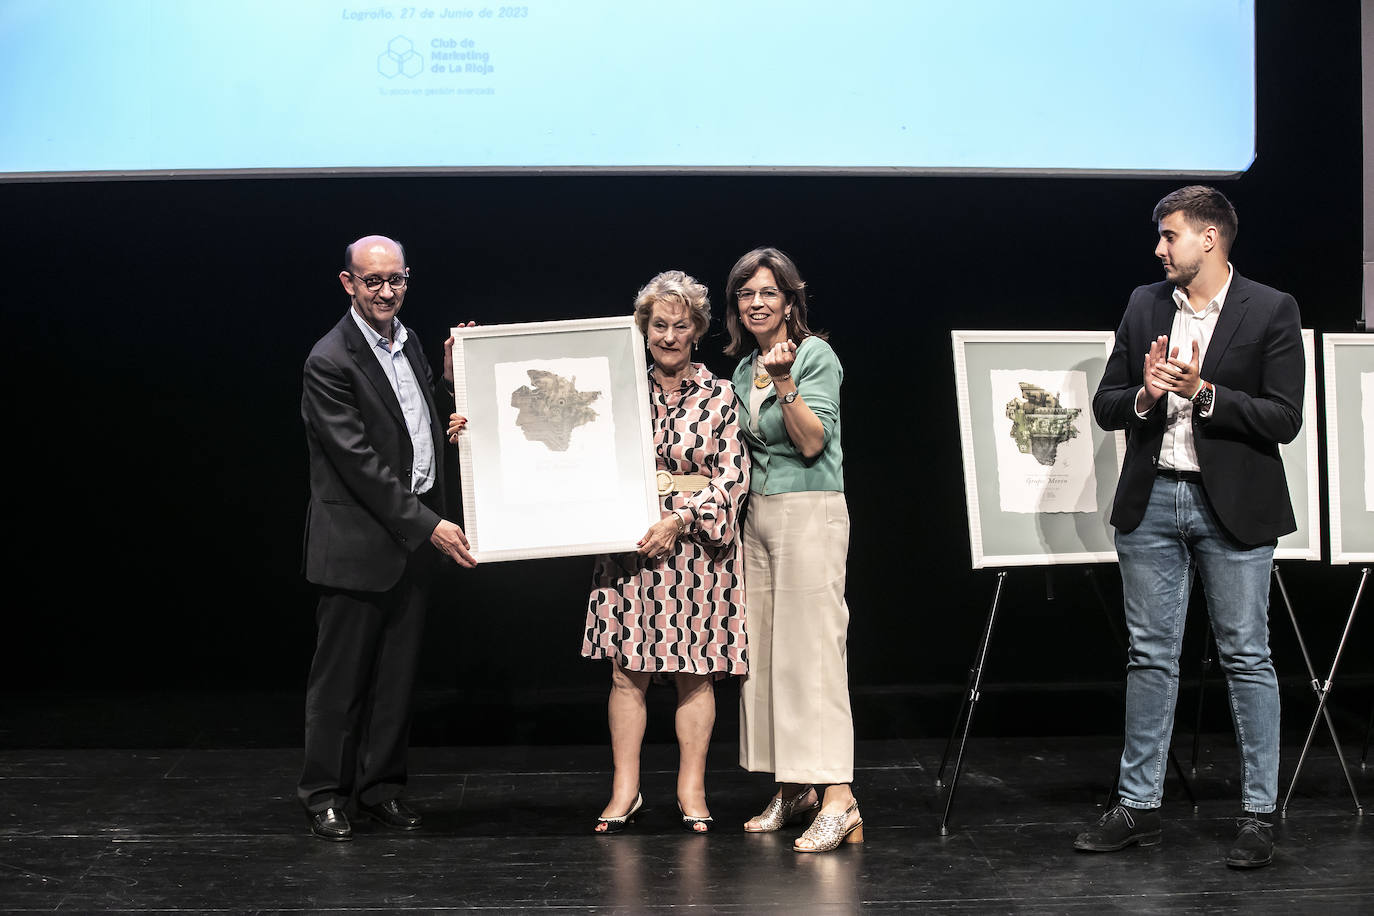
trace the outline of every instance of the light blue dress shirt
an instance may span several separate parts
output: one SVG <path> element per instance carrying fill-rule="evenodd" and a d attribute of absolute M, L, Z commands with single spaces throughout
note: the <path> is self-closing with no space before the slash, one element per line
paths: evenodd
<path fill-rule="evenodd" d="M 404 354 L 404 347 L 408 340 L 408 331 L 397 318 L 393 318 L 393 337 L 389 339 L 383 337 L 360 317 L 355 309 L 350 308 L 350 314 L 369 343 L 399 402 L 411 440 L 413 459 L 411 484 L 412 492 L 418 495 L 429 491 L 435 483 L 434 461 L 435 452 L 428 408 L 411 364 Z"/>

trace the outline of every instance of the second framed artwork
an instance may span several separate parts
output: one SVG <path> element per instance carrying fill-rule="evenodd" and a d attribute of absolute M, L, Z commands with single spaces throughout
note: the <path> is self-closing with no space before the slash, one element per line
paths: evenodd
<path fill-rule="evenodd" d="M 1374 334 L 1323 334 L 1330 538 L 1332 564 L 1374 562 Z"/>
<path fill-rule="evenodd" d="M 1315 350 L 1315 331 L 1303 328 L 1302 337 L 1306 367 L 1302 426 L 1298 435 L 1292 442 L 1280 445 L 1280 453 L 1287 481 L 1291 503 L 1297 524 L 1297 530 L 1278 539 L 1274 556 L 1276 560 L 1321 560 L 1322 534 L 1320 523 L 1320 499 L 1318 469 L 1318 422 Z"/>
<path fill-rule="evenodd" d="M 1116 561 L 1112 529 L 1108 520 L 1125 449 L 1124 433 L 1101 431 L 1093 420 L 1091 402 L 1115 342 L 1112 331 L 955 331 L 952 338 L 972 563 L 974 568 Z"/>
<path fill-rule="evenodd" d="M 459 442 L 465 530 L 480 562 L 630 551 L 660 514 L 651 433 L 644 341 L 631 316 L 610 318 L 453 328 L 456 409 L 469 423 Z"/>

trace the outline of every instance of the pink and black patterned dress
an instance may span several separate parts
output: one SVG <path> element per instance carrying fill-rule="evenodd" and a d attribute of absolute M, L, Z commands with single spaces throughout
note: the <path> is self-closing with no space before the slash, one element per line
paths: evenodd
<path fill-rule="evenodd" d="M 596 557 L 582 655 L 591 658 L 609 658 L 628 670 L 722 676 L 747 673 L 743 567 L 739 534 L 740 515 L 749 487 L 749 459 L 738 424 L 738 402 L 730 382 L 716 377 L 701 364 L 693 364 L 691 373 L 674 392 L 664 390 L 649 372 L 657 468 L 673 474 L 700 474 L 711 480 L 708 488 L 694 493 L 670 493 L 662 497 L 662 515 L 678 509 L 691 509 L 695 519 L 679 538 L 673 556 L 661 559 L 630 553 Z"/>

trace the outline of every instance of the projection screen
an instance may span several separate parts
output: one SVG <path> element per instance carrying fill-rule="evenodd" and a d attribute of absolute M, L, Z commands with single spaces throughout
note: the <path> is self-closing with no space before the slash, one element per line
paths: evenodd
<path fill-rule="evenodd" d="M 517 5 L 368 3 L 340 0 L 13 0 L 0 5 L 0 180 L 173 175 L 576 171 L 1124 175 L 1234 175 L 1255 158 L 1254 0 L 928 0 L 617 2 L 613 0 L 535 0 Z"/>

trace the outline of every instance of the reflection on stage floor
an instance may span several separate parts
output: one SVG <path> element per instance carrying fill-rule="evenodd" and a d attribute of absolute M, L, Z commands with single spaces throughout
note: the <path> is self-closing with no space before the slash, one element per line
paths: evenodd
<path fill-rule="evenodd" d="M 0 908 L 6 912 L 299 911 L 451 911 L 597 913 L 843 913 L 854 912 L 1055 913 L 1198 911 L 1354 913 L 1374 910 L 1374 824 L 1356 814 L 1331 748 L 1317 747 L 1278 834 L 1276 862 L 1251 874 L 1227 870 L 1220 861 L 1234 829 L 1238 792 L 1234 742 L 1228 734 L 1205 734 L 1194 784 L 1196 811 L 1170 779 L 1163 845 L 1104 855 L 1075 854 L 1070 844 L 1076 831 L 1100 814 L 1114 775 L 1117 742 L 1108 736 L 973 738 L 948 836 L 938 835 L 943 799 L 934 783 L 944 739 L 860 741 L 855 786 L 865 820 L 866 842 L 823 855 L 797 855 L 790 847 L 795 832 L 746 836 L 740 826 L 767 801 L 769 781 L 735 767 L 733 735 L 718 730 L 708 776 L 715 828 L 709 836 L 688 835 L 679 826 L 674 799 L 675 747 L 653 742 L 644 749 L 644 816 L 624 834 L 607 837 L 590 833 L 608 792 L 609 748 L 599 745 L 416 746 L 408 800 L 427 820 L 415 834 L 395 834 L 361 823 L 351 844 L 313 840 L 293 795 L 300 748 L 251 740 L 172 748 L 66 746 L 20 741 L 11 714 L 0 731 Z M 1357 789 L 1374 799 L 1374 768 L 1360 768 L 1354 744 Z M 1284 746 L 1285 784 L 1298 748 Z M 107 721 L 93 733 L 108 738 L 115 730 Z"/>

